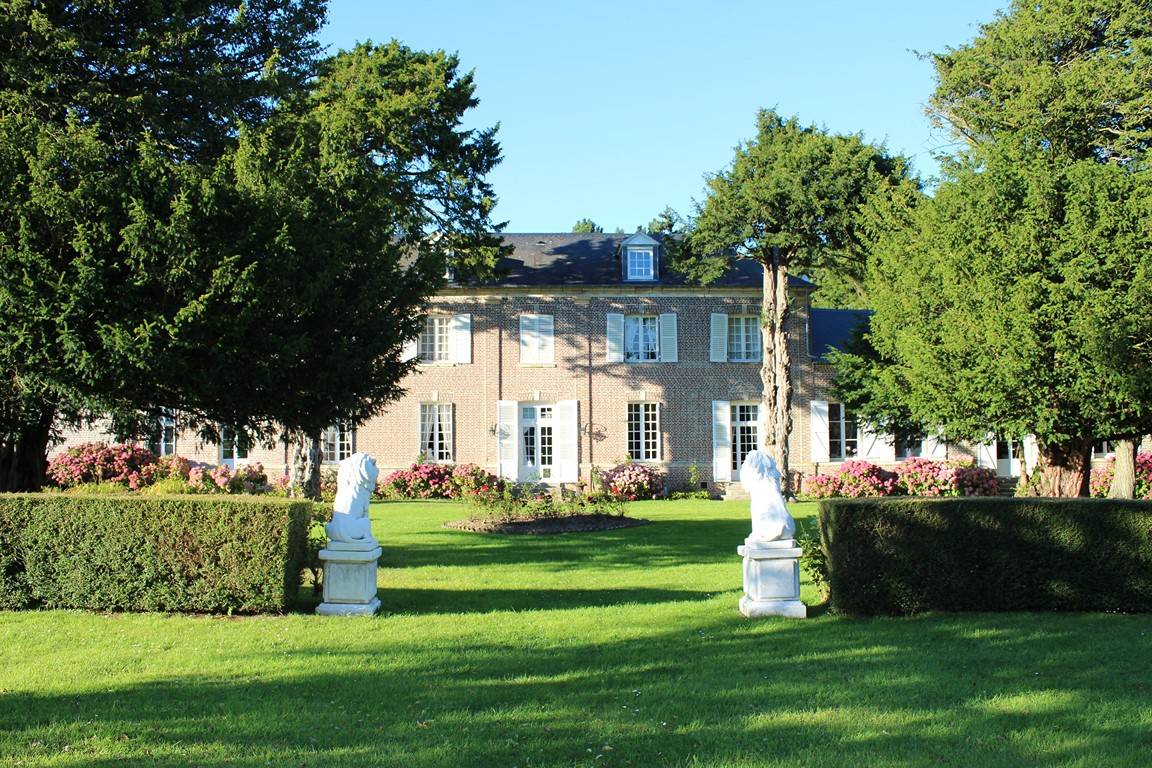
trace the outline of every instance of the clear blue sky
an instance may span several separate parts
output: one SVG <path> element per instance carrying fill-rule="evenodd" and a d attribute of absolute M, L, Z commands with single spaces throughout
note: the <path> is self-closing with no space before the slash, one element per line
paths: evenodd
<path fill-rule="evenodd" d="M 966 42 L 1005 5 L 1004 0 L 903 0 L 877 3 L 762 0 L 640 2 L 588 0 L 576 3 L 456 0 L 393 2 L 385 0 L 331 0 L 329 23 L 321 38 L 334 51 L 366 39 L 382 42 L 395 38 L 414 48 L 458 52 L 463 68 L 475 70 L 479 105 L 468 118 L 472 126 L 499 124 L 504 161 L 490 177 L 500 201 L 494 218 L 509 221 L 509 232 L 568 231 L 577 219 L 588 216 L 610 231 L 619 226 L 631 232 L 669 205 L 685 213 L 703 196 L 703 176 L 727 166 L 737 143 L 752 136 L 756 110 L 767 106 L 838 132 L 858 132 L 912 158 L 919 173 L 927 178 L 937 171 L 931 154 L 950 143 L 949 135 L 932 129 L 922 110 L 934 86 L 932 67 L 912 51 L 937 51 Z"/>

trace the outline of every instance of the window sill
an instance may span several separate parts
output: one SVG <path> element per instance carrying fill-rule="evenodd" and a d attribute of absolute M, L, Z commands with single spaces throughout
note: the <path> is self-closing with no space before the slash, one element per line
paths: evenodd
<path fill-rule="evenodd" d="M 517 364 L 519 368 L 555 368 L 558 366 L 554 363 L 524 363 L 522 362 Z"/>
<path fill-rule="evenodd" d="M 454 367 L 462 365 L 466 365 L 466 363 L 461 363 L 448 361 L 426 362 L 417 362 L 418 367 L 433 368 L 443 368 Z"/>

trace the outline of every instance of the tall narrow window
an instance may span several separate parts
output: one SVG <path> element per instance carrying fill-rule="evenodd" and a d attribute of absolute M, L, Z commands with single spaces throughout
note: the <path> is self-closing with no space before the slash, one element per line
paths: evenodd
<path fill-rule="evenodd" d="M 655 461 L 660 459 L 660 447 L 658 415 L 658 405 L 654 403 L 629 403 L 627 407 L 628 423 L 628 454 L 635 461 Z"/>
<path fill-rule="evenodd" d="M 829 444 L 829 458 L 834 461 L 839 461 L 851 458 L 858 454 L 858 429 L 855 417 L 851 412 L 840 403 L 828 403 Z"/>
<path fill-rule="evenodd" d="M 453 441 L 452 426 L 452 404 L 420 404 L 420 449 L 430 461 L 438 462 L 443 461 L 451 461 L 453 456 L 452 445 Z"/>
<path fill-rule="evenodd" d="M 247 461 L 249 452 L 249 444 L 247 438 L 242 434 L 238 434 L 236 430 L 230 426 L 225 425 L 220 428 L 221 444 L 221 454 L 222 462 L 233 464 L 237 462 Z"/>
<path fill-rule="evenodd" d="M 659 360 L 659 333 L 658 316 L 626 316 L 624 326 L 624 340 L 625 362 L 646 362 Z"/>
<path fill-rule="evenodd" d="M 447 316 L 427 316 L 425 320 L 425 325 L 419 336 L 418 345 L 419 360 L 425 363 L 446 362 L 450 360 L 451 318 Z"/>
<path fill-rule="evenodd" d="M 324 461 L 329 462 L 340 462 L 352 455 L 354 448 L 354 431 L 338 423 L 326 429 L 323 434 L 323 443 Z"/>
<path fill-rule="evenodd" d="M 739 471 L 748 453 L 757 449 L 759 442 L 759 406 L 755 404 L 733 404 L 731 408 L 730 417 L 731 423 L 732 469 L 735 473 Z"/>
<path fill-rule="evenodd" d="M 759 320 L 756 316 L 744 315 L 729 315 L 728 320 L 728 360 L 732 362 L 758 362 L 761 358 L 761 340 Z"/>

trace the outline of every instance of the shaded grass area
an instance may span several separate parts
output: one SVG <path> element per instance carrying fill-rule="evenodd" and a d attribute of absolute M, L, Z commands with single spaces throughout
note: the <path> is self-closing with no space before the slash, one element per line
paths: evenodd
<path fill-rule="evenodd" d="M 388 612 L 374 619 L 327 619 L 305 615 L 245 619 L 68 612 L 0 613 L 0 765 L 135 766 L 710 766 L 1143 766 L 1152 752 L 1152 617 L 1080 614 L 926 616 L 909 619 L 855 620 L 827 615 L 805 621 L 745 620 L 736 612 L 741 570 L 734 549 L 747 533 L 745 503 L 686 502 L 637 504 L 634 512 L 655 522 L 642 528 L 558 537 L 496 537 L 439 529 L 440 522 L 463 515 L 454 504 L 384 504 L 373 508 L 377 534 L 385 545 L 379 592 Z M 814 508 L 797 505 L 798 518 L 814 514 Z"/>

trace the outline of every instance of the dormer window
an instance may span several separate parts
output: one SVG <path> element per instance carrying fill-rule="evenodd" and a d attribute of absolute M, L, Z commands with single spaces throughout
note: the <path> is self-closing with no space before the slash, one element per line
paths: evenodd
<path fill-rule="evenodd" d="M 654 251 L 652 247 L 627 247 L 627 280 L 645 280 L 650 281 L 655 279 L 654 268 Z"/>

